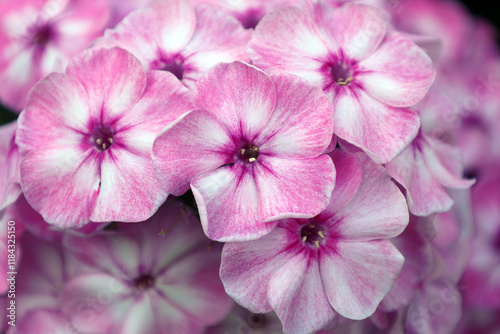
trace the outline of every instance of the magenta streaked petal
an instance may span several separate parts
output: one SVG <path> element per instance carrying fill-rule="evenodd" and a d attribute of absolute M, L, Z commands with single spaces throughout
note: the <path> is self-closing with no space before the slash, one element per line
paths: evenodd
<path fill-rule="evenodd" d="M 360 162 L 356 156 L 352 154 L 338 150 L 336 150 L 330 155 L 333 161 L 336 171 L 336 177 L 335 184 L 328 207 L 320 215 L 325 218 L 333 215 L 338 212 L 350 202 L 356 194 L 361 183 L 363 171 Z"/>
<path fill-rule="evenodd" d="M 267 295 L 269 282 L 274 275 L 281 267 L 285 263 L 294 255 L 289 248 L 289 239 L 293 239 L 294 235 L 287 229 L 277 227 L 269 234 L 259 239 L 248 242 L 242 242 L 226 243 L 223 250 L 221 264 L 220 277 L 227 293 L 239 304 L 255 313 L 266 313 L 272 311 L 272 307 L 268 302 Z"/>
<path fill-rule="evenodd" d="M 371 56 L 359 63 L 360 67 L 366 69 L 366 73 L 362 71 L 356 76 L 365 91 L 370 95 L 383 102 L 396 107 L 405 107 L 413 105 L 422 100 L 427 93 L 434 79 L 436 73 L 432 66 L 432 62 L 425 52 L 412 42 L 396 32 L 390 32 L 380 46 Z"/>
<path fill-rule="evenodd" d="M 181 115 L 192 109 L 191 97 L 187 88 L 179 82 L 175 76 L 169 72 L 161 71 L 152 71 L 147 74 L 147 83 L 144 93 L 138 102 L 116 122 L 116 139 L 121 145 L 134 152 L 139 151 L 146 153 L 151 151 L 154 141 L 158 133 L 168 125 L 172 123 Z"/>
<path fill-rule="evenodd" d="M 183 66 L 187 69 L 183 78 L 183 82 L 190 88 L 195 88 L 197 80 L 212 67 L 218 63 L 223 62 L 229 62 L 236 60 L 250 61 L 246 51 L 246 45 L 252 35 L 252 30 L 245 30 L 237 20 L 225 12 L 210 6 L 201 5 L 195 8 L 197 22 L 194 32 L 189 42 L 181 53 L 184 58 Z"/>
<path fill-rule="evenodd" d="M 101 181 L 99 195 L 90 219 L 95 222 L 110 222 L 115 221 L 136 222 L 143 221 L 152 216 L 166 199 L 167 193 L 162 190 L 154 172 L 153 166 L 149 150 L 135 151 L 129 151 L 125 148 L 115 146 L 103 153 L 101 157 L 100 174 Z M 115 141 L 119 142 L 118 135 Z"/>
<path fill-rule="evenodd" d="M 0 212 L 8 206 L 16 201 L 22 191 L 20 184 L 20 161 L 21 161 L 18 148 L 15 142 L 15 134 L 17 127 L 17 122 L 14 122 L 0 126 Z"/>
<path fill-rule="evenodd" d="M 347 240 L 367 240 L 391 238 L 400 234 L 405 228 L 409 221 L 409 216 L 408 209 L 405 198 L 396 185 L 391 181 L 391 177 L 382 166 L 376 164 L 363 154 L 359 153 L 356 155 L 360 161 L 363 171 L 363 176 L 358 190 L 352 200 L 331 218 L 328 221 L 330 228 Z"/>
<path fill-rule="evenodd" d="M 307 218 L 315 216 L 325 209 L 329 202 L 335 182 L 335 168 L 330 157 L 325 154 L 311 159 L 288 159 L 279 157 L 267 156 L 260 157 L 253 170 L 253 175 L 255 179 L 256 188 L 260 197 L 260 218 L 267 222 L 290 217 Z"/>
<path fill-rule="evenodd" d="M 363 90 L 356 88 L 348 88 L 342 90 L 334 101 L 334 131 L 337 136 L 363 149 L 371 158 L 380 163 L 385 163 L 393 159 L 405 149 L 416 136 L 420 125 L 420 119 L 417 113 L 408 109 L 395 108 L 387 105 L 377 100 L 366 94 Z"/>
<path fill-rule="evenodd" d="M 92 48 L 84 51 L 71 59 L 65 72 L 75 77 L 82 83 L 86 90 L 88 95 L 90 110 L 93 116 L 93 120 L 102 124 L 109 124 L 114 122 L 130 109 L 137 101 L 143 93 L 146 85 L 146 75 L 138 59 L 127 51 L 119 48 Z"/>
<path fill-rule="evenodd" d="M 269 285 L 268 296 L 269 302 L 282 322 L 285 333 L 289 333 L 304 334 L 316 332 L 326 326 L 329 322 L 333 320 L 336 314 L 329 303 L 324 289 L 319 288 L 323 286 L 319 265 L 318 261 L 310 261 L 308 252 L 299 252 L 282 266 L 271 279 Z"/>
<path fill-rule="evenodd" d="M 266 126 L 260 133 L 255 142 L 264 144 L 258 144 L 261 151 L 274 155 L 306 158 L 315 157 L 324 152 L 332 138 L 333 130 L 333 116 L 332 105 L 328 97 L 317 87 L 313 86 L 306 81 L 294 75 L 272 71 L 268 75 L 275 84 L 277 95 L 276 106 Z"/>
<path fill-rule="evenodd" d="M 260 213 L 260 197 L 256 182 L 250 170 L 252 166 L 237 163 L 232 166 L 226 166 L 207 173 L 200 174 L 191 181 L 191 187 L 198 206 L 202 226 L 206 235 L 211 239 L 218 241 L 245 241 L 259 238 L 270 232 L 277 223 L 264 223 Z"/>
<path fill-rule="evenodd" d="M 195 107 L 210 111 L 228 130 L 237 139 L 242 139 L 250 143 L 266 125 L 275 107 L 276 99 L 276 89 L 273 83 L 265 73 L 252 66 L 239 61 L 231 63 L 222 63 L 214 67 L 202 78 L 198 82 L 198 88 L 195 100 Z"/>
<path fill-rule="evenodd" d="M 277 66 L 289 72 L 299 75 L 318 85 L 322 82 L 323 78 L 320 70 L 326 61 L 329 51 L 323 39 L 317 26 L 314 22 L 305 12 L 298 8 L 294 7 L 286 7 L 274 11 L 266 15 L 260 22 L 256 28 L 247 48 L 248 53 L 254 64 L 261 68 L 266 69 L 273 66 Z"/>
<path fill-rule="evenodd" d="M 361 242 L 339 241 L 336 245 L 336 252 L 320 258 L 320 266 L 322 282 L 330 303 L 339 314 L 350 319 L 360 320 L 372 315 L 383 297 L 388 293 L 395 281 L 404 263 L 404 259 L 400 252 L 387 240 L 376 240 L 367 242 Z"/>
<path fill-rule="evenodd" d="M 79 227 L 89 222 L 90 215 L 96 203 L 99 192 L 98 188 L 100 181 L 98 159 L 90 148 L 85 150 L 78 146 L 69 145 L 62 147 L 52 147 L 34 150 L 27 154 L 21 162 L 21 185 L 26 198 L 30 205 L 43 216 L 46 221 L 61 228 Z"/>
<path fill-rule="evenodd" d="M 153 145 L 152 156 L 156 174 L 162 187 L 166 192 L 178 196 L 189 190 L 189 182 L 196 176 L 202 173 L 214 170 L 226 164 L 234 161 L 234 155 L 238 149 L 224 126 L 209 112 L 202 110 L 193 110 L 166 127 L 158 136 Z"/>
<path fill-rule="evenodd" d="M 81 83 L 73 77 L 62 74 L 52 73 L 36 84 L 28 97 L 26 108 L 19 117 L 16 135 L 16 142 L 22 155 L 31 150 L 37 150 L 55 143 L 59 143 L 58 147 L 63 147 L 85 143 L 85 135 L 88 131 L 89 113 L 89 106 L 87 94 Z M 89 142 L 88 148 L 92 147 Z"/>

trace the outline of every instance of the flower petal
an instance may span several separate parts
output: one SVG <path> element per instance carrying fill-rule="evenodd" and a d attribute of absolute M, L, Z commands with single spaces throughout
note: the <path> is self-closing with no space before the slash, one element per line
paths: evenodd
<path fill-rule="evenodd" d="M 323 80 L 323 75 L 320 71 L 327 59 L 329 51 L 315 23 L 305 12 L 298 8 L 294 7 L 285 7 L 269 13 L 259 22 L 249 43 L 247 49 L 248 53 L 254 64 L 260 68 L 266 69 L 273 66 L 278 66 L 288 72 L 294 73 L 310 81 L 315 84 L 320 85 Z"/>
<path fill-rule="evenodd" d="M 320 213 L 328 205 L 335 182 L 335 168 L 330 157 L 325 154 L 311 159 L 288 159 L 279 157 L 265 156 L 260 157 L 253 170 L 256 185 L 260 198 L 260 218 L 267 222 L 290 217 L 301 218 L 310 218 Z"/>
<path fill-rule="evenodd" d="M 334 102 L 334 131 L 337 136 L 363 149 L 371 158 L 380 163 L 384 163 L 390 161 L 405 149 L 416 136 L 420 125 L 420 120 L 418 114 L 410 110 L 391 107 L 374 99 L 368 95 L 362 90 L 357 88 L 340 90 Z"/>
<path fill-rule="evenodd" d="M 17 122 L 11 122 L 11 123 L 0 126 L 0 212 L 8 206 L 16 201 L 19 196 L 22 192 L 20 185 L 20 157 L 18 148 L 15 142 L 15 134 L 17 127 Z"/>
<path fill-rule="evenodd" d="M 382 166 L 377 165 L 362 153 L 355 154 L 360 161 L 363 169 L 363 176 L 360 185 L 356 194 L 349 203 L 328 220 L 329 225 L 343 238 L 349 240 L 369 240 L 394 237 L 400 234 L 405 228 L 409 221 L 408 208 L 404 197 L 398 188 L 391 180 L 390 176 Z"/>
<path fill-rule="evenodd" d="M 61 228 L 79 227 L 88 223 L 98 195 L 98 185 L 100 180 L 97 153 L 92 152 L 93 148 L 85 149 L 72 145 L 61 147 L 53 147 L 34 150 L 27 154 L 21 162 L 21 185 L 26 198 L 30 205 L 43 216 L 46 221 Z"/>
<path fill-rule="evenodd" d="M 167 193 L 162 190 L 158 181 L 155 176 L 152 162 L 149 150 L 133 151 L 129 151 L 119 146 L 115 146 L 102 153 L 100 170 L 101 176 L 101 181 L 99 195 L 94 210 L 90 219 L 95 222 L 109 222 L 113 221 L 136 222 L 143 221 L 152 216 L 166 199 Z M 120 142 L 119 133 L 115 138 L 116 142 Z"/>
<path fill-rule="evenodd" d="M 397 249 L 387 240 L 378 240 L 367 242 L 347 242 L 340 240 L 336 245 L 336 252 L 320 258 L 321 279 L 330 303 L 335 311 L 347 318 L 358 320 L 366 318 L 373 314 L 383 297 L 389 292 L 403 265 L 404 259 Z"/>
<path fill-rule="evenodd" d="M 212 68 L 207 75 L 198 81 L 198 90 L 195 99 L 195 106 L 210 111 L 229 131 L 237 139 L 241 139 L 250 143 L 266 125 L 275 107 L 276 99 L 276 90 L 270 78 L 262 71 L 250 65 L 238 61 L 228 64 L 222 63 Z"/>
<path fill-rule="evenodd" d="M 234 161 L 234 155 L 237 149 L 226 129 L 211 113 L 203 110 L 194 110 L 187 113 L 165 128 L 158 136 L 153 145 L 152 156 L 156 174 L 163 189 L 168 193 L 177 196 L 182 194 L 189 189 L 189 183 L 193 178 L 202 173 L 214 170 L 224 165 Z"/>
<path fill-rule="evenodd" d="M 263 223 L 260 214 L 260 199 L 256 183 L 251 171 L 252 166 L 237 163 L 232 166 L 223 167 L 197 176 L 191 182 L 191 188 L 197 203 L 201 222 L 205 233 L 210 239 L 218 241 L 245 241 L 259 238 L 270 232 L 277 223 Z"/>
<path fill-rule="evenodd" d="M 294 254 L 289 251 L 289 239 L 294 237 L 288 229 L 277 227 L 269 234 L 259 239 L 246 242 L 236 242 L 226 243 L 223 248 L 220 272 L 220 278 L 227 293 L 239 304 L 255 313 L 266 313 L 272 311 L 272 306 L 268 303 L 267 296 L 268 286 L 271 279 L 274 275 Z"/>
<path fill-rule="evenodd" d="M 224 11 L 210 6 L 200 5 L 195 8 L 197 23 L 193 34 L 189 42 L 181 53 L 184 59 L 183 66 L 186 69 L 182 81 L 189 87 L 195 89 L 197 80 L 212 67 L 218 63 L 223 62 L 230 62 L 236 60 L 250 61 L 246 51 L 246 45 L 252 35 L 252 30 L 245 30 L 237 20 Z"/>
<path fill-rule="evenodd" d="M 436 73 L 432 66 L 432 62 L 425 52 L 411 41 L 405 38 L 401 34 L 394 32 L 390 32 L 377 50 L 359 64 L 360 68 L 366 69 L 366 73 L 362 71 L 356 75 L 356 80 L 359 81 L 363 88 L 368 94 L 385 103 L 397 107 L 405 107 L 413 105 L 422 100 L 427 93 L 434 80 Z"/>
<path fill-rule="evenodd" d="M 275 84 L 277 95 L 276 106 L 266 126 L 260 133 L 256 142 L 262 152 L 280 156 L 291 156 L 305 158 L 314 157 L 324 152 L 332 139 L 333 131 L 333 118 L 332 105 L 329 99 L 319 88 L 312 85 L 303 79 L 290 74 L 268 71 L 268 75 Z"/>
<path fill-rule="evenodd" d="M 146 83 L 146 75 L 138 59 L 127 51 L 119 48 L 92 48 L 84 51 L 71 59 L 66 70 L 67 73 L 77 78 L 83 85 L 88 93 L 90 109 L 93 114 L 93 120 L 105 124 L 111 124 L 129 110 L 143 94 Z"/>
<path fill-rule="evenodd" d="M 328 301 L 323 285 L 318 262 L 309 259 L 309 252 L 300 252 L 282 266 L 272 278 L 269 284 L 268 297 L 270 303 L 283 324 L 284 333 L 306 334 L 315 332 L 321 329 L 334 319 L 335 313 Z"/>

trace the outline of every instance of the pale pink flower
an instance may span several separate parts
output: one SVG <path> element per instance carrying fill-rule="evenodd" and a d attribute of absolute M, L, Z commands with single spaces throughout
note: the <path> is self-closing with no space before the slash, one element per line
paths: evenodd
<path fill-rule="evenodd" d="M 335 170 L 330 156 L 322 154 L 328 146 L 332 137 L 332 116 L 331 103 L 320 89 L 293 75 L 284 73 L 266 73 L 254 67 L 241 62 L 215 65 L 198 84 L 195 106 L 204 110 L 194 110 L 184 115 L 162 131 L 154 143 L 152 155 L 156 173 L 165 192 L 178 196 L 191 188 L 197 203 L 202 225 L 207 236 L 212 239 L 222 241 L 248 240 L 260 237 L 270 232 L 278 219 L 290 217 L 309 218 L 321 212 L 328 204 L 334 184 Z"/>
<path fill-rule="evenodd" d="M 106 0 L 16 0 L 16 1 L 0 1 L 0 79 L 2 83 L 0 91 L 0 101 L 19 113 L 24 108 L 27 95 L 34 84 L 43 77 L 53 71 L 62 72 L 71 57 L 84 49 L 92 40 L 100 35 L 106 26 L 109 15 L 109 6 Z"/>
<path fill-rule="evenodd" d="M 173 201 L 169 201 L 149 220 L 141 224 L 116 224 L 116 230 L 104 231 L 99 234 L 87 237 L 67 236 L 63 243 L 84 264 L 90 267 L 89 272 L 81 272 L 65 283 L 61 295 L 60 301 L 63 312 L 69 316 L 74 326 L 83 333 L 137 333 L 162 334 L 166 332 L 180 334 L 192 334 L 203 333 L 205 327 L 218 323 L 228 314 L 233 305 L 232 301 L 225 293 L 218 274 L 220 259 L 220 247 L 214 245 L 210 248 L 210 241 L 204 235 L 197 220 L 188 212 L 179 208 L 179 204 Z"/>
<path fill-rule="evenodd" d="M 435 74 L 429 57 L 415 44 L 398 33 L 387 29 L 386 19 L 378 9 L 364 4 L 349 3 L 336 9 L 320 0 L 300 2 L 301 8 L 287 7 L 272 12 L 265 16 L 256 28 L 248 47 L 250 57 L 255 65 L 264 69 L 276 67 L 300 76 L 321 87 L 334 103 L 334 131 L 337 136 L 363 149 L 371 158 L 380 163 L 384 163 L 393 159 L 415 138 L 420 125 L 418 114 L 406 107 L 416 104 L 424 97 L 434 79 Z"/>
<path fill-rule="evenodd" d="M 312 333 L 328 325 L 338 314 L 344 317 L 357 320 L 366 318 L 372 314 L 384 296 L 389 292 L 403 265 L 404 258 L 388 239 L 402 232 L 408 223 L 408 211 L 404 197 L 382 167 L 377 165 L 361 153 L 356 155 L 337 151 L 332 155 L 337 171 L 337 179 L 328 208 L 312 219 L 283 219 L 272 232 L 258 240 L 236 243 L 226 243 L 223 250 L 220 275 L 227 293 L 239 304 L 254 312 L 262 313 L 274 310 L 284 325 L 284 333 Z"/>
<path fill-rule="evenodd" d="M 65 74 L 52 73 L 40 81 L 33 89 L 29 96 L 26 109 L 19 117 L 16 141 L 22 156 L 21 167 L 21 184 L 26 198 L 32 207 L 42 215 L 47 222 L 62 228 L 79 227 L 89 222 L 130 221 L 141 221 L 150 217 L 165 200 L 167 195 L 160 187 L 154 173 L 150 155 L 152 144 L 157 133 L 191 107 L 186 95 L 188 90 L 170 73 L 155 71 L 146 74 L 137 58 L 120 48 L 104 49 L 95 48 L 83 52 L 70 61 Z"/>
<path fill-rule="evenodd" d="M 251 37 L 252 31 L 244 29 L 237 20 L 221 10 L 205 5 L 193 8 L 188 0 L 155 0 L 147 7 L 133 12 L 112 30 L 107 30 L 102 38 L 97 39 L 93 45 L 100 46 L 119 46 L 129 51 L 139 59 L 146 70 L 161 70 L 170 71 L 190 89 L 195 89 L 197 80 L 211 67 L 220 62 L 228 62 L 236 60 L 248 60 L 245 48 L 248 41 Z"/>

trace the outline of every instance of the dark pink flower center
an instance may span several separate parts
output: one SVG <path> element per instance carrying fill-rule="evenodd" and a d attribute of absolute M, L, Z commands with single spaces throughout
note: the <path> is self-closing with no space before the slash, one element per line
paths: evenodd
<path fill-rule="evenodd" d="M 251 163 L 256 161 L 258 159 L 259 155 L 259 150 L 257 146 L 249 144 L 247 144 L 240 149 L 239 153 L 239 157 L 242 161 Z"/>
<path fill-rule="evenodd" d="M 353 73 L 350 67 L 345 65 L 341 63 L 338 63 L 331 66 L 330 70 L 336 84 L 340 86 L 343 86 L 348 85 L 352 82 L 353 78 Z"/>
<path fill-rule="evenodd" d="M 265 314 L 261 314 L 251 313 L 248 316 L 248 317 L 247 321 L 250 327 L 255 328 L 260 328 L 264 326 L 266 322 L 266 318 Z"/>
<path fill-rule="evenodd" d="M 49 25 L 44 25 L 40 27 L 36 27 L 35 30 L 34 35 L 32 40 L 34 45 L 39 46 L 44 46 L 51 39 L 52 35 L 53 35 L 52 30 Z"/>
<path fill-rule="evenodd" d="M 161 70 L 170 72 L 175 75 L 177 79 L 182 80 L 183 78 L 184 72 L 183 63 L 182 59 L 178 58 L 179 57 L 174 57 L 174 58 L 168 61 L 162 62 L 158 69 Z"/>
<path fill-rule="evenodd" d="M 306 245 L 313 247 L 319 248 L 325 241 L 325 232 L 326 230 L 323 224 L 313 223 L 308 223 L 310 224 L 303 225 L 300 230 L 300 237 L 302 242 Z"/>
<path fill-rule="evenodd" d="M 91 139 L 96 149 L 100 151 L 104 151 L 110 148 L 113 143 L 113 132 L 109 129 L 108 128 L 98 127 L 92 134 Z"/>
<path fill-rule="evenodd" d="M 495 250 L 500 251 L 500 231 L 498 231 L 495 238 L 494 238 L 493 242 L 493 246 Z"/>
<path fill-rule="evenodd" d="M 150 288 L 154 285 L 155 281 L 154 277 L 148 274 L 143 274 L 145 275 L 142 275 L 133 280 L 133 284 L 137 289 L 141 290 L 145 290 Z"/>

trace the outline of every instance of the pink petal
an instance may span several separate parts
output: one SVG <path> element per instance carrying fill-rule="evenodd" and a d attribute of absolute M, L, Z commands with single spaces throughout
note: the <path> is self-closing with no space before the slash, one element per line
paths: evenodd
<path fill-rule="evenodd" d="M 152 216 L 166 199 L 167 193 L 162 190 L 158 181 L 155 176 L 149 148 L 135 151 L 129 151 L 120 147 L 113 147 L 102 153 L 101 158 L 100 172 L 101 180 L 98 198 L 94 210 L 90 219 L 96 222 L 108 222 L 115 221 L 136 222 L 143 221 Z M 119 132 L 115 137 L 117 142 L 120 142 Z"/>
<path fill-rule="evenodd" d="M 356 194 L 349 203 L 329 219 L 330 228 L 334 229 L 344 238 L 348 240 L 369 240 L 395 237 L 401 233 L 407 225 L 409 220 L 408 208 L 404 197 L 397 187 L 391 180 L 390 176 L 382 166 L 377 165 L 362 153 L 355 154 L 360 161 L 363 169 L 363 177 Z"/>
<path fill-rule="evenodd" d="M 323 76 L 320 70 L 326 61 L 329 51 L 315 22 L 303 11 L 295 7 L 285 7 L 267 14 L 260 22 L 256 28 L 247 48 L 248 53 L 254 64 L 261 68 L 266 69 L 273 66 L 278 66 L 287 71 L 300 76 L 315 84 L 320 85 L 323 80 Z"/>
<path fill-rule="evenodd" d="M 272 311 L 272 306 L 268 303 L 267 296 L 268 286 L 271 279 L 278 270 L 289 261 L 294 253 L 287 251 L 289 244 L 289 239 L 294 237 L 288 229 L 277 227 L 269 234 L 259 239 L 248 242 L 243 242 L 225 243 L 222 255 L 220 274 L 220 278 L 227 293 L 239 304 L 255 313 L 266 313 Z"/>
<path fill-rule="evenodd" d="M 98 120 L 103 124 L 111 124 L 119 118 L 131 108 L 143 94 L 147 79 L 143 69 L 138 59 L 128 52 L 119 48 L 93 48 L 84 51 L 72 59 L 65 72 L 75 77 L 82 83 L 86 90 L 89 98 L 90 111 L 92 112 L 93 118 Z"/>
<path fill-rule="evenodd" d="M 320 263 L 321 279 L 330 303 L 339 314 L 350 319 L 360 320 L 372 315 L 383 297 L 388 293 L 397 277 L 404 263 L 404 258 L 388 240 L 378 240 L 367 242 L 346 242 L 340 240 L 336 245 L 336 251 L 328 256 L 321 256 Z"/>
<path fill-rule="evenodd" d="M 380 44 L 385 36 L 388 23 L 381 11 L 374 7 L 358 3 L 348 3 L 334 10 L 327 4 L 320 0 L 313 5 L 309 5 L 308 11 L 315 20 L 326 41 L 332 52 L 337 53 L 339 48 L 348 58 L 358 60 L 364 59 L 374 52 Z"/>
<path fill-rule="evenodd" d="M 164 295 L 176 308 L 181 309 L 188 319 L 186 321 L 197 323 L 199 327 L 213 325 L 221 321 L 230 311 L 234 304 L 230 297 L 225 293 L 224 288 L 219 277 L 220 257 L 220 251 L 211 248 L 208 254 L 205 248 L 199 247 L 196 252 L 188 254 L 182 258 L 182 261 L 177 261 L 171 264 L 166 272 L 159 279 L 159 288 Z"/>
<path fill-rule="evenodd" d="M 28 97 L 25 111 L 21 114 L 18 120 L 18 129 L 16 135 L 16 142 L 22 155 L 31 150 L 38 150 L 58 142 L 57 146 L 62 147 L 69 145 L 77 145 L 85 141 L 84 134 L 88 132 L 88 125 L 90 117 L 87 93 L 81 83 L 71 76 L 61 74 L 51 73 L 35 85 Z"/>
<path fill-rule="evenodd" d="M 158 136 L 153 145 L 152 156 L 156 174 L 161 185 L 166 192 L 177 196 L 182 194 L 189 189 L 189 182 L 196 176 L 202 173 L 214 170 L 226 164 L 234 161 L 234 155 L 237 149 L 226 129 L 211 113 L 203 110 L 193 110 L 166 127 Z"/>
<path fill-rule="evenodd" d="M 24 157 L 21 163 L 21 185 L 26 198 L 30 205 L 43 216 L 46 221 L 61 228 L 78 227 L 88 223 L 99 192 L 98 188 L 100 179 L 98 161 L 92 148 L 84 149 L 78 146 L 68 144 L 61 147 L 54 146 L 47 148 L 33 150 Z"/>
<path fill-rule="evenodd" d="M 15 134 L 17 127 L 17 122 L 11 122 L 11 123 L 0 126 L 0 211 L 5 209 L 8 206 L 16 201 L 22 191 L 19 183 L 20 181 L 20 159 L 18 147 L 15 143 Z"/>
<path fill-rule="evenodd" d="M 191 188 L 197 203 L 201 222 L 205 233 L 210 239 L 218 241 L 243 241 L 256 239 L 270 232 L 277 223 L 264 223 L 260 215 L 260 198 L 256 183 L 251 171 L 252 166 L 237 163 L 232 166 L 223 167 L 197 176 L 191 182 Z"/>
<path fill-rule="evenodd" d="M 260 220 L 269 221 L 291 217 L 302 218 L 310 218 L 320 213 L 328 205 L 335 182 L 335 168 L 329 156 L 322 155 L 312 159 L 288 159 L 279 157 L 265 156 L 260 157 L 252 172 L 255 179 L 256 188 L 260 196 Z"/>
<path fill-rule="evenodd" d="M 60 311 L 46 308 L 41 308 L 33 311 L 23 317 L 21 321 L 16 322 L 17 325 L 12 333 L 20 334 L 41 333 L 64 334 L 70 333 L 79 334 L 80 332 L 75 329 L 72 325 L 69 318 Z"/>
<path fill-rule="evenodd" d="M 384 163 L 390 161 L 405 149 L 416 136 L 420 125 L 420 120 L 418 114 L 408 109 L 400 109 L 389 106 L 374 99 L 368 95 L 362 90 L 357 88 L 349 89 L 342 89 L 334 100 L 334 131 L 337 136 L 363 149 L 371 158 L 380 163 Z"/>
<path fill-rule="evenodd" d="M 326 217 L 333 215 L 338 212 L 350 202 L 358 191 L 362 178 L 362 168 L 360 162 L 356 156 L 352 154 L 338 150 L 336 150 L 330 155 L 333 161 L 336 171 L 336 177 L 335 184 L 328 207 L 320 215 Z"/>
<path fill-rule="evenodd" d="M 261 132 L 255 142 L 263 142 L 258 148 L 267 154 L 283 156 L 291 156 L 305 158 L 314 157 L 324 152 L 327 146 L 331 142 L 333 131 L 333 118 L 332 105 L 328 97 L 317 87 L 313 86 L 303 79 L 290 74 L 275 72 L 267 73 L 275 85 L 277 94 L 276 106 L 267 125 Z"/>
<path fill-rule="evenodd" d="M 385 103 L 397 107 L 405 107 L 413 105 L 422 100 L 427 93 L 434 80 L 436 72 L 433 68 L 431 59 L 415 44 L 401 35 L 395 32 L 390 32 L 377 50 L 369 57 L 358 64 L 363 70 L 356 76 L 363 88 L 368 94 Z"/>
<path fill-rule="evenodd" d="M 246 45 L 252 35 L 252 30 L 245 30 L 237 20 L 225 12 L 210 6 L 201 5 L 195 8 L 197 23 L 193 34 L 189 42 L 181 53 L 184 58 L 183 67 L 187 69 L 183 77 L 183 81 L 189 88 L 195 88 L 197 80 L 212 67 L 218 63 L 223 62 L 230 62 L 236 60 L 250 61 L 246 52 Z"/>
<path fill-rule="evenodd" d="M 325 327 L 328 323 L 334 319 L 335 313 L 328 301 L 323 285 L 318 262 L 309 260 L 309 252 L 300 252 L 282 266 L 272 278 L 269 284 L 268 295 L 269 302 L 274 309 L 283 324 L 284 332 L 301 334 L 312 333 Z"/>
<path fill-rule="evenodd" d="M 141 62 L 146 70 L 156 69 L 163 58 L 168 58 L 173 56 L 180 52 L 186 45 L 190 39 L 194 31 L 196 22 L 195 13 L 191 5 L 188 0 L 163 0 L 161 1 L 152 1 L 148 7 L 134 11 L 123 20 L 115 29 L 106 31 L 103 38 L 96 41 L 94 46 L 118 46 L 127 50 L 136 56 Z"/>
<path fill-rule="evenodd" d="M 229 131 L 235 138 L 251 142 L 255 137 L 266 125 L 274 109 L 276 101 L 276 90 L 270 78 L 262 71 L 250 65 L 238 61 L 228 64 L 222 63 L 212 68 L 198 83 L 198 90 L 195 99 L 195 106 L 210 111 Z"/>

